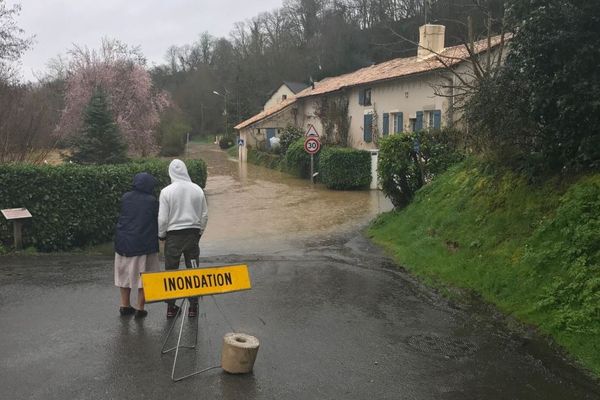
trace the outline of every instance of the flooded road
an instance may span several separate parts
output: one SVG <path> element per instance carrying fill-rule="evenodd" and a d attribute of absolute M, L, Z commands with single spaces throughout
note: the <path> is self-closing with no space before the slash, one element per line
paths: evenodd
<path fill-rule="evenodd" d="M 173 353 L 160 354 L 170 326 L 164 302 L 148 305 L 145 319 L 118 316 L 119 296 L 113 280 L 113 257 L 70 254 L 0 256 L 0 398 L 52 400 L 75 399 L 217 399 L 221 400 L 316 399 L 504 400 L 509 399 L 535 400 L 600 399 L 599 384 L 574 366 L 533 331 L 509 328 L 506 319 L 479 301 L 456 303 L 427 287 L 392 263 L 384 253 L 356 231 L 378 213 L 391 207 L 377 192 L 333 192 L 270 170 L 249 165 L 244 169 L 213 146 L 203 145 L 193 149 L 209 163 L 208 193 L 210 223 L 201 242 L 201 267 L 245 263 L 249 268 L 253 289 L 201 298 L 199 318 L 184 320 L 182 343 L 191 344 L 197 333 L 198 347 L 193 350 L 182 348 L 177 366 L 177 376 L 214 366 L 210 371 L 173 384 Z M 226 332 L 244 332 L 260 339 L 260 349 L 252 374 L 230 375 L 220 370 L 221 343 Z M 172 336 L 168 346 L 176 344 Z"/>
<path fill-rule="evenodd" d="M 380 191 L 334 191 L 326 189 L 323 185 L 313 185 L 307 180 L 299 179 L 277 171 L 247 163 L 238 163 L 215 145 L 193 144 L 189 156 L 202 158 L 208 165 L 208 180 L 205 190 L 209 207 L 209 222 L 201 243 L 202 255 L 273 253 L 297 247 L 300 242 L 320 240 L 331 235 L 352 231 L 364 226 L 379 213 L 393 209 L 391 203 Z"/>

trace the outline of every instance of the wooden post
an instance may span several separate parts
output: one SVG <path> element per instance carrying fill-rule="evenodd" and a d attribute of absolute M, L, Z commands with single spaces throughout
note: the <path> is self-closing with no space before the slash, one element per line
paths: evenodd
<path fill-rule="evenodd" d="M 14 233 L 14 245 L 16 250 L 21 250 L 23 246 L 22 237 L 22 224 L 23 224 L 22 220 L 17 219 L 13 221 Z"/>

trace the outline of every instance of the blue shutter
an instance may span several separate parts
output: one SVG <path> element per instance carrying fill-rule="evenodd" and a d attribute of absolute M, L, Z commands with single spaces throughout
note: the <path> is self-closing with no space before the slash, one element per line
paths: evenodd
<path fill-rule="evenodd" d="M 359 90 L 359 105 L 364 105 L 364 90 L 360 89 Z"/>
<path fill-rule="evenodd" d="M 364 133 L 364 141 L 369 144 L 372 140 L 372 136 L 373 120 L 372 114 L 365 114 L 364 117 L 364 129 L 363 127 Z"/>
<path fill-rule="evenodd" d="M 424 113 L 421 111 L 417 111 L 416 114 L 415 131 L 418 131 L 416 132 L 423 130 L 423 117 Z"/>
<path fill-rule="evenodd" d="M 383 126 L 382 130 L 383 136 L 385 136 L 389 135 L 389 115 L 388 113 L 384 113 L 383 116 Z"/>
<path fill-rule="evenodd" d="M 396 114 L 396 124 L 395 133 L 399 133 L 404 131 L 403 126 L 404 128 L 403 121 L 403 113 L 401 112 L 397 113 Z"/>
<path fill-rule="evenodd" d="M 440 129 L 441 127 L 441 110 L 434 110 L 433 113 L 433 128 L 436 129 Z"/>

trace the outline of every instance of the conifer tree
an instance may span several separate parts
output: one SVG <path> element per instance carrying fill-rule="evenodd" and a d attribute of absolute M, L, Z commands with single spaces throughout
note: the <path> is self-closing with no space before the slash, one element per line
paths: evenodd
<path fill-rule="evenodd" d="M 97 88 L 94 93 L 84 112 L 84 121 L 81 135 L 75 140 L 72 154 L 68 159 L 74 162 L 84 164 L 113 164 L 122 163 L 127 161 L 127 147 L 120 133 L 109 108 L 106 95 L 101 89 Z"/>

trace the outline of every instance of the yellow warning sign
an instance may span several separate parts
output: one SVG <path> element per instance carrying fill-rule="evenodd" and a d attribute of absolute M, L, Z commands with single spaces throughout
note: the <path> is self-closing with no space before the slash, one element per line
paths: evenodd
<path fill-rule="evenodd" d="M 247 265 L 235 265 L 218 267 L 186 269 L 160 272 L 142 273 L 142 280 L 146 302 L 152 302 L 216 294 L 220 294 L 237 291 L 247 290 L 251 288 L 251 284 Z"/>

